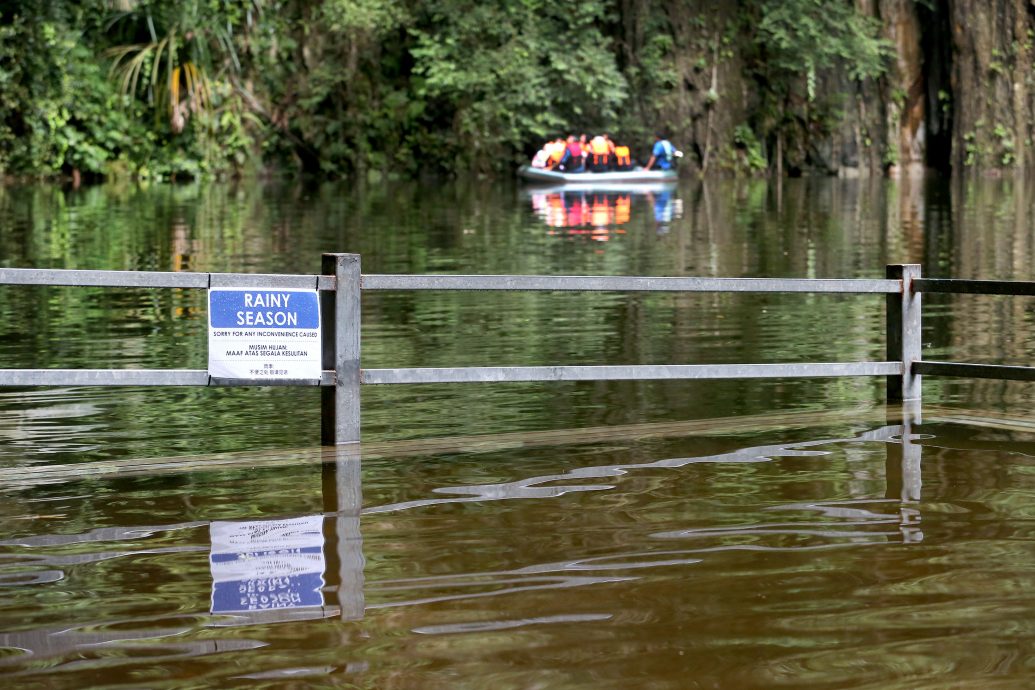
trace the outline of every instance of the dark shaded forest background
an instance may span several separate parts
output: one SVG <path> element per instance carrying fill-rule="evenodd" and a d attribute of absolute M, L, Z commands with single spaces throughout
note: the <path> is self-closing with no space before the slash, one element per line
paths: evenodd
<path fill-rule="evenodd" d="M 9 179 L 45 177 L 175 179 L 308 172 L 335 177 L 508 174 L 548 137 L 571 132 L 606 132 L 644 159 L 654 131 L 665 130 L 684 153 L 682 174 L 871 175 L 926 168 L 951 173 L 1022 168 L 1031 162 L 1035 91 L 1032 86 L 1035 6 L 1026 0 L 251 0 L 0 0 L 0 176 Z"/>

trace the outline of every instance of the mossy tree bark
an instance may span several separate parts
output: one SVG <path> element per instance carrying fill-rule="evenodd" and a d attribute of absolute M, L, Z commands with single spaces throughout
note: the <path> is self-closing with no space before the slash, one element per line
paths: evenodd
<path fill-rule="evenodd" d="M 954 174 L 969 170 L 995 170 L 1022 166 L 1028 158 L 1024 149 L 1031 147 L 1031 124 L 1033 108 L 1031 100 L 1032 38 L 1033 25 L 1032 9 L 1026 0 L 1001 0 L 994 2 L 975 0 L 955 0 L 950 3 L 954 52 L 953 58 L 954 116 L 952 167 Z"/>

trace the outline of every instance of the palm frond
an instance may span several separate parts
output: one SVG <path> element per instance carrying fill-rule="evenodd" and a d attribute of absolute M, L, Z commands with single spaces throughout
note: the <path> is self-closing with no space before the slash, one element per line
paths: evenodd
<path fill-rule="evenodd" d="M 116 46 L 104 52 L 111 61 L 109 77 L 125 95 L 135 98 L 144 98 L 153 107 L 156 118 L 168 117 L 174 131 L 179 132 L 189 114 L 209 111 L 213 108 L 211 80 L 214 70 L 226 70 L 231 75 L 241 72 L 241 61 L 235 46 L 234 25 L 205 24 L 206 12 L 200 8 L 209 0 L 183 0 L 182 4 L 143 3 L 113 14 L 108 22 L 108 28 L 124 23 L 126 33 L 132 30 L 140 36 L 149 36 L 152 40 Z M 261 13 L 266 0 L 245 0 L 250 9 Z M 135 18 L 135 25 L 128 22 Z"/>
<path fill-rule="evenodd" d="M 181 67 L 175 67 L 172 72 L 169 79 L 169 87 L 171 107 L 174 109 L 179 102 L 180 98 L 179 89 L 180 91 L 180 83 Z M 189 86 L 189 77 L 188 80 L 188 93 L 190 89 Z"/>

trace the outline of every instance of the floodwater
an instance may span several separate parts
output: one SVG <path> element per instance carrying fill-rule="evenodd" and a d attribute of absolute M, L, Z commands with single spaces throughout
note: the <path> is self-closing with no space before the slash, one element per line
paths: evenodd
<path fill-rule="evenodd" d="M 319 391 L 299 388 L 21 388 L 0 392 L 0 671 L 18 687 L 709 688 L 913 688 L 1025 686 L 1035 668 L 1035 557 L 1030 546 L 1035 504 L 1035 388 L 1032 384 L 926 378 L 923 409 L 884 406 L 881 379 L 370 386 L 363 389 L 363 449 L 319 449 Z M 322 251 L 360 252 L 365 273 L 499 273 L 788 277 L 882 277 L 886 263 L 920 263 L 926 276 L 1032 280 L 1035 260 L 1031 182 L 1011 179 L 959 183 L 874 180 L 686 183 L 670 190 L 530 194 L 521 187 L 393 184 L 377 188 L 263 184 L 86 188 L 0 188 L 0 266 L 17 267 L 316 273 Z M 364 295 L 363 367 L 856 361 L 883 360 L 883 296 L 385 292 Z M 198 291 L 89 289 L 0 286 L 0 354 L 5 368 L 205 368 L 206 296 Z M 1035 348 L 1030 302 L 1010 297 L 924 296 L 924 357 L 941 360 L 1027 365 Z"/>

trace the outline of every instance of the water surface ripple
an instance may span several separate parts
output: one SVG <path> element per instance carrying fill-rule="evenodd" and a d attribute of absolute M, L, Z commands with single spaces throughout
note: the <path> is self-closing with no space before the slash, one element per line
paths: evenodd
<path fill-rule="evenodd" d="M 1035 488 L 1028 438 L 1014 434 L 1009 452 L 985 449 L 970 429 L 932 423 L 913 429 L 892 425 L 809 439 L 808 434 L 737 447 L 738 436 L 657 439 L 618 446 L 603 444 L 367 460 L 336 465 L 193 471 L 184 474 L 89 479 L 6 492 L 5 535 L 0 541 L 1 666 L 14 682 L 76 688 L 88 674 L 110 685 L 178 687 L 168 670 L 202 684 L 299 681 L 410 687 L 482 687 L 486 684 L 630 687 L 649 674 L 652 687 L 724 686 L 873 687 L 909 676 L 915 684 L 1021 678 L 1029 671 L 1020 654 L 1034 639 L 1027 589 L 1033 582 L 1027 509 L 1018 499 Z M 226 575 L 216 529 L 247 537 L 236 558 L 234 586 L 276 588 L 286 580 L 304 583 L 312 563 L 319 564 L 318 602 L 300 600 L 244 610 L 221 594 Z M 975 502 L 979 486 L 962 487 L 977 453 L 993 456 L 1002 473 L 1029 478 L 1006 485 L 988 476 L 982 486 L 1000 488 L 999 495 Z M 907 464 L 916 452 L 924 454 L 923 500 L 914 500 Z"/>
<path fill-rule="evenodd" d="M 0 668 L 13 686 L 55 688 L 112 687 L 632 688 L 870 688 L 1027 687 L 1034 657 L 1035 423 L 1024 417 L 1035 401 L 1031 384 L 925 378 L 923 403 L 955 410 L 886 426 L 882 379 L 370 386 L 363 391 L 363 452 L 318 451 L 319 391 L 281 388 L 0 389 Z M 635 191 L 578 198 L 565 192 L 461 183 L 358 186 L 267 183 L 67 189 L 41 186 L 0 187 L 0 266 L 316 274 L 322 252 L 360 252 L 364 272 L 833 278 L 882 277 L 887 263 L 921 263 L 925 276 L 1017 280 L 1035 279 L 1035 194 L 1028 179 L 948 182 L 937 180 L 688 181 L 665 195 Z M 364 294 L 363 367 L 741 363 L 884 360 L 884 299 L 879 296 L 429 292 Z M 13 286 L 0 290 L 0 359 L 14 368 L 203 368 L 207 365 L 205 294 L 198 291 Z M 924 297 L 923 352 L 927 359 L 1025 364 L 1035 353 L 1030 304 L 998 296 Z"/>

